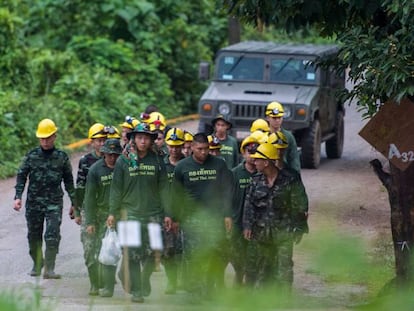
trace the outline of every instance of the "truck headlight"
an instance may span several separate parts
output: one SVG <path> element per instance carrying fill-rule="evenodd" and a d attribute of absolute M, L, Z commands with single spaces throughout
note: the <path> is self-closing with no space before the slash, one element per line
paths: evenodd
<path fill-rule="evenodd" d="M 230 105 L 227 103 L 219 103 L 218 110 L 219 114 L 226 115 L 228 115 L 230 112 Z"/>
<path fill-rule="evenodd" d="M 292 110 L 290 105 L 285 105 L 283 106 L 284 110 L 284 114 L 283 118 L 286 119 L 291 118 L 292 114 Z"/>

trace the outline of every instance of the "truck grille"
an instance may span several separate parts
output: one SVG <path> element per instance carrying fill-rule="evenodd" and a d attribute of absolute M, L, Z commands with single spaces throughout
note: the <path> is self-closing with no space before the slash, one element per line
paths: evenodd
<path fill-rule="evenodd" d="M 266 103 L 234 103 L 234 105 L 233 118 L 242 120 L 244 119 L 248 119 L 250 120 L 260 118 L 264 118 L 265 116 Z"/>

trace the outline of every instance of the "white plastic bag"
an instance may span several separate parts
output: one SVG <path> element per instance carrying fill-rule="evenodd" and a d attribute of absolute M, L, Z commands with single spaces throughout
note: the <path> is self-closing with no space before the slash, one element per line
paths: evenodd
<path fill-rule="evenodd" d="M 109 265 L 116 266 L 122 255 L 121 247 L 118 239 L 117 232 L 111 228 L 107 228 L 104 238 L 102 240 L 102 244 L 98 258 L 99 262 L 105 265 Z"/>

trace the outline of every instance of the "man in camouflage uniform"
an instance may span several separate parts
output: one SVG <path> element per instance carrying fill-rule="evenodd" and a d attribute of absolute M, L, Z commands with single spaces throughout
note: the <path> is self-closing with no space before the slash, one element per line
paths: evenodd
<path fill-rule="evenodd" d="M 235 279 L 234 281 L 235 285 L 239 286 L 243 284 L 245 273 L 245 267 L 246 253 L 248 245 L 248 241 L 244 239 L 242 223 L 244 202 L 245 202 L 246 191 L 251 181 L 252 177 L 256 172 L 254 161 L 250 156 L 255 149 L 259 145 L 256 139 L 252 136 L 248 136 L 242 141 L 240 150 L 243 157 L 243 161 L 239 165 L 232 169 L 233 176 L 235 182 L 233 191 L 232 208 L 233 228 L 231 238 L 231 244 L 230 261 L 235 271 Z"/>
<path fill-rule="evenodd" d="M 16 189 L 14 201 L 14 210 L 19 211 L 22 206 L 22 196 L 27 179 L 29 177 L 29 183 L 26 202 L 26 210 L 25 214 L 27 223 L 28 231 L 29 252 L 34 264 L 30 276 L 40 276 L 43 263 L 45 267 L 43 277 L 46 279 L 58 279 L 62 277 L 54 272 L 56 255 L 57 255 L 61 238 L 60 233 L 60 227 L 62 220 L 63 198 L 63 191 L 61 186 L 62 180 L 73 205 L 74 201 L 74 188 L 72 170 L 71 164 L 66 153 L 61 150 L 55 148 L 54 144 L 56 137 L 57 128 L 54 122 L 49 119 L 43 119 L 38 126 L 36 134 L 40 141 L 40 145 L 27 153 L 17 174 Z M 46 247 L 43 261 L 42 240 L 43 229 L 46 220 L 46 228 L 44 236 Z"/>
<path fill-rule="evenodd" d="M 308 202 L 307 196 L 299 175 L 295 172 L 277 168 L 274 162 L 280 158 L 277 148 L 269 143 L 262 143 L 251 157 L 255 159 L 254 163 L 259 174 L 255 175 L 247 191 L 244 209 L 243 225 L 245 238 L 256 244 L 258 250 L 255 254 L 256 262 L 254 267 L 256 271 L 258 286 L 270 285 L 279 286 L 289 292 L 293 281 L 293 245 L 301 240 L 303 234 L 308 232 L 307 220 Z"/>
<path fill-rule="evenodd" d="M 107 132 L 104 125 L 100 123 L 94 123 L 89 129 L 88 134 L 88 138 L 91 139 L 92 152 L 89 153 L 81 157 L 79 161 L 76 183 L 76 208 L 74 212 L 75 216 L 75 222 L 81 226 L 81 240 L 83 247 L 85 264 L 88 270 L 88 274 L 90 281 L 90 288 L 89 295 L 95 296 L 99 294 L 99 286 L 100 280 L 99 276 L 100 272 L 100 264 L 96 261 L 94 252 L 95 244 L 95 239 L 88 234 L 86 229 L 87 229 L 86 223 L 81 220 L 85 218 L 85 211 L 83 207 L 87 177 L 90 167 L 102 157 L 100 149 L 104 144 L 107 138 Z"/>
<path fill-rule="evenodd" d="M 115 163 L 118 157 L 122 152 L 122 148 L 119 139 L 107 139 L 99 151 L 103 154 L 103 158 L 99 160 L 90 167 L 87 180 L 84 203 L 84 217 L 83 222 L 86 227 L 86 232 L 89 238 L 91 250 L 90 261 L 92 259 L 91 266 L 98 265 L 98 257 L 104 235 L 107 227 L 105 223 L 109 212 L 109 195 Z M 116 266 L 102 265 L 104 289 L 100 293 L 100 297 L 112 297 L 114 289 Z"/>

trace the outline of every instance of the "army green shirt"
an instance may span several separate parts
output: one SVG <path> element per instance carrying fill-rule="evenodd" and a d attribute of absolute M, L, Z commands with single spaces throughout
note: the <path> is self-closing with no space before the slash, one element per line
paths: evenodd
<path fill-rule="evenodd" d="M 203 165 L 195 161 L 192 156 L 185 158 L 178 163 L 174 171 L 174 175 L 172 185 L 172 216 L 179 221 L 185 221 L 197 215 L 201 215 L 200 211 L 210 216 L 231 217 L 231 211 L 230 204 L 232 185 L 232 174 L 228 169 L 224 160 L 214 156 L 209 155 Z"/>
<path fill-rule="evenodd" d="M 308 230 L 307 222 L 308 200 L 306 192 L 299 176 L 296 172 L 284 169 L 279 171 L 277 178 L 272 186 L 268 187 L 265 175 L 259 173 L 253 177 L 247 191 L 244 208 L 243 224 L 243 228 L 252 230 L 253 237 L 266 239 L 270 238 L 279 232 L 298 232 L 306 233 Z"/>
<path fill-rule="evenodd" d="M 110 213 L 119 219 L 121 210 L 124 209 L 127 213 L 127 220 L 139 220 L 144 221 L 152 217 L 163 216 L 165 206 L 167 202 L 168 183 L 166 169 L 162 158 L 150 150 L 144 158 L 138 158 L 136 162 L 130 160 L 123 155 L 119 157 L 115 165 L 110 193 Z"/>
<path fill-rule="evenodd" d="M 254 174 L 249 172 L 245 167 L 245 161 L 244 161 L 234 168 L 232 170 L 234 181 L 233 193 L 232 204 L 232 216 L 234 225 L 241 230 L 242 230 L 243 209 L 246 193 L 247 188 L 251 181 Z"/>
<path fill-rule="evenodd" d="M 286 169 L 290 169 L 296 171 L 299 175 L 300 173 L 301 166 L 300 161 L 300 155 L 297 149 L 297 145 L 296 140 L 292 133 L 289 131 L 281 127 L 281 131 L 285 136 L 287 140 L 288 146 L 285 151 L 284 154 L 284 165 Z"/>
<path fill-rule="evenodd" d="M 220 140 L 221 147 L 220 152 L 221 157 L 225 160 L 226 163 L 228 168 L 231 169 L 234 167 L 238 165 L 239 161 L 238 145 L 237 141 L 233 136 L 229 135 L 227 135 L 225 140 Z"/>
<path fill-rule="evenodd" d="M 75 197 L 74 184 L 71 164 L 68 156 L 64 151 L 54 148 L 50 150 L 44 150 L 39 146 L 28 152 L 24 158 L 17 174 L 15 190 L 15 199 L 21 199 L 27 179 L 29 179 L 26 204 L 26 208 L 32 208 L 36 206 L 56 206 L 63 207 L 63 199 L 62 180 L 73 206 L 75 201 Z"/>
<path fill-rule="evenodd" d="M 100 159 L 90 167 L 87 180 L 84 200 L 85 218 L 86 225 L 95 225 L 102 226 L 109 213 L 109 202 L 110 190 L 113 174 L 113 169 L 107 166 L 104 159 Z"/>

